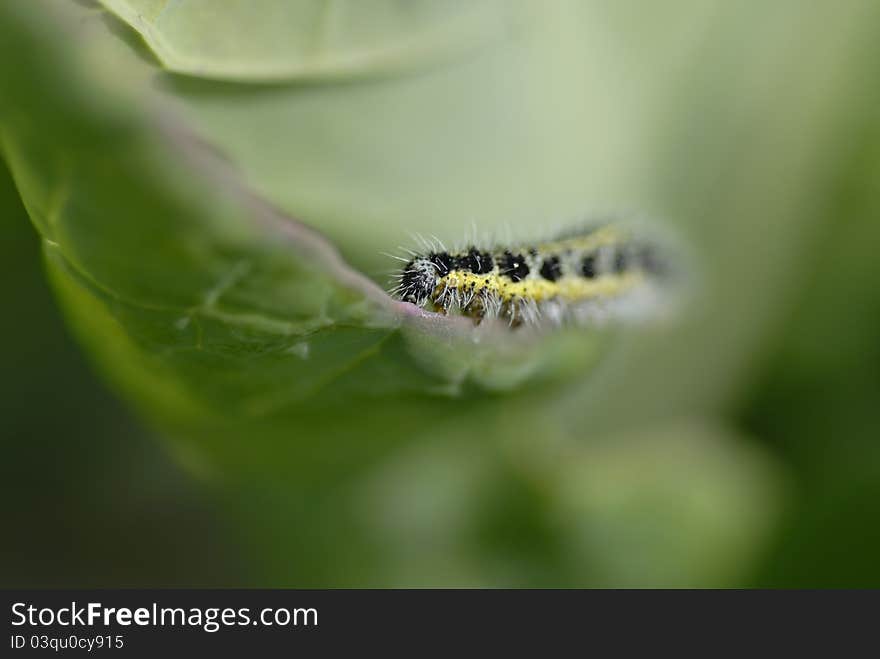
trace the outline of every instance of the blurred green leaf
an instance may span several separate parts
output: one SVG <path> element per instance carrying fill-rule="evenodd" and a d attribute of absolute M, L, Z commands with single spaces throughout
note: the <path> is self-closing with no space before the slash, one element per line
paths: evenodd
<path fill-rule="evenodd" d="M 367 481 L 360 496 L 362 517 L 373 525 L 385 548 L 390 582 L 402 585 L 613 587 L 733 586 L 748 576 L 772 532 L 787 494 L 779 466 L 753 445 L 729 431 L 707 422 L 679 421 L 600 438 L 586 446 L 551 427 L 530 424 L 491 449 L 470 439 L 435 435 L 409 447 Z"/>
<path fill-rule="evenodd" d="M 580 563 L 589 570 L 581 576 L 591 584 L 608 587 L 698 587 L 707 583 L 717 587 L 735 585 L 748 577 L 778 521 L 785 496 L 782 474 L 763 452 L 729 431 L 703 422 L 672 423 L 617 436 L 603 445 L 585 451 L 564 470 L 558 484 L 559 524 L 575 521 L 567 536 L 572 554 L 589 558 Z"/>
<path fill-rule="evenodd" d="M 502 31 L 516 4 L 493 0 L 438 2 L 419 0 L 402 4 L 393 0 L 347 1 L 328 3 L 317 0 L 232 0 L 220 6 L 210 0 L 102 0 L 103 4 L 140 33 L 169 70 L 203 77 L 247 81 L 277 81 L 388 72 L 403 69 L 469 50 Z"/>

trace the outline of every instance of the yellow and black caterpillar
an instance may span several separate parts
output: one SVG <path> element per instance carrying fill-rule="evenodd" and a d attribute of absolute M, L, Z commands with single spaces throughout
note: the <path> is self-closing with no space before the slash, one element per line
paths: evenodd
<path fill-rule="evenodd" d="M 670 263 L 666 251 L 658 244 L 617 223 L 609 223 L 536 244 L 482 249 L 473 245 L 453 252 L 438 247 L 412 256 L 397 274 L 393 294 L 402 300 L 436 312 L 468 316 L 479 322 L 497 317 L 512 326 L 561 323 L 567 321 L 586 323 L 636 314 L 656 305 L 662 286 L 670 276 Z"/>

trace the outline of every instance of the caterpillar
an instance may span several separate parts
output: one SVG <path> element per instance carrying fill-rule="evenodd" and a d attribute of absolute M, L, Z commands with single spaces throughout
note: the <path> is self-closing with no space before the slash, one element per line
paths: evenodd
<path fill-rule="evenodd" d="M 570 321 L 582 324 L 633 315 L 657 306 L 661 293 L 671 274 L 669 255 L 659 243 L 619 223 L 612 222 L 568 233 L 546 242 L 481 248 L 473 244 L 450 252 L 438 244 L 427 245 L 423 253 L 411 252 L 403 267 L 396 272 L 391 293 L 397 298 L 434 312 L 471 317 L 477 324 L 490 319 L 505 320 L 509 327 L 555 325 Z"/>

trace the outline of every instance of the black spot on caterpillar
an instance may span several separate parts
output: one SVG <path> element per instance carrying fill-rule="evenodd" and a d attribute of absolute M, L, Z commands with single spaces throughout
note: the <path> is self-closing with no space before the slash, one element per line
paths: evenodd
<path fill-rule="evenodd" d="M 530 269 L 523 254 L 514 254 L 509 251 L 505 251 L 499 261 L 499 275 L 508 279 L 513 282 L 519 282 L 524 280 L 528 276 Z"/>
<path fill-rule="evenodd" d="M 523 325 L 559 324 L 568 320 L 584 323 L 627 315 L 657 301 L 658 294 L 670 278 L 669 254 L 659 244 L 617 223 L 608 223 L 543 242 L 505 247 L 480 248 L 472 244 L 461 250 L 429 249 L 423 254 L 414 254 L 397 274 L 392 294 L 399 298 L 435 312 L 468 316 L 476 322 L 497 318 L 505 321 L 512 327 Z"/>
<path fill-rule="evenodd" d="M 555 282 L 562 276 L 562 269 L 560 260 L 558 256 L 553 255 L 546 258 L 543 262 L 540 271 L 541 276 L 548 281 Z"/>

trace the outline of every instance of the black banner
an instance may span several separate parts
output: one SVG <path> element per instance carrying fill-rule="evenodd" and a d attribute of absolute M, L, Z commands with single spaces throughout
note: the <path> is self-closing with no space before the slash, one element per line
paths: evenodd
<path fill-rule="evenodd" d="M 68 591 L 3 591 L 8 636 L 3 643 L 5 657 L 36 653 L 120 655 L 186 654 L 194 652 L 281 653 L 364 649 L 420 654 L 440 650 L 471 655 L 477 643 L 496 652 L 508 649 L 535 652 L 566 649 L 582 654 L 667 649 L 767 649 L 770 642 L 787 651 L 802 644 L 815 650 L 823 644 L 836 653 L 846 648 L 875 652 L 878 593 L 863 591 L 673 591 L 333 590 L 76 590 Z"/>

